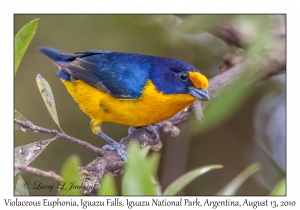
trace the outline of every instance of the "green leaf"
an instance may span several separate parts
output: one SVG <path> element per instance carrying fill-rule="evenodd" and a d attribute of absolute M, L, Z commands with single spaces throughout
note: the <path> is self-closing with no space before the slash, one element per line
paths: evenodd
<path fill-rule="evenodd" d="M 154 184 L 155 192 L 156 190 L 156 195 L 162 195 L 162 191 L 161 186 L 158 179 L 157 174 L 157 172 L 159 164 L 160 154 L 156 152 L 154 152 L 146 158 L 147 164 L 149 166 L 150 172 L 152 176 L 152 183 Z"/>
<path fill-rule="evenodd" d="M 192 170 L 181 176 L 171 183 L 165 190 L 163 194 L 164 195 L 175 195 L 179 192 L 186 186 L 198 177 L 210 171 L 215 169 L 219 169 L 223 167 L 222 165 L 208 165 L 210 166 L 205 166 Z"/>
<path fill-rule="evenodd" d="M 14 162 L 22 165 L 26 165 L 26 166 L 30 164 L 48 145 L 50 143 L 55 139 L 53 138 L 54 139 L 43 140 L 25 145 L 23 145 L 14 149 Z M 16 169 L 15 168 L 14 175 L 15 175 L 19 173 L 20 171 Z"/>
<path fill-rule="evenodd" d="M 101 184 L 101 188 L 98 192 L 98 195 L 105 196 L 116 196 L 117 194 L 117 192 L 115 182 L 113 177 L 108 175 L 105 175 L 103 179 Z"/>
<path fill-rule="evenodd" d="M 148 161 L 147 165 L 149 166 L 151 174 L 152 175 L 155 177 L 156 177 L 157 170 L 159 165 L 160 154 L 155 152 L 153 153 L 148 157 L 146 159 L 147 163 Z"/>
<path fill-rule="evenodd" d="M 49 84 L 39 73 L 36 78 L 37 85 L 47 108 L 51 116 L 62 132 L 64 132 L 63 131 L 60 126 L 56 109 L 56 107 L 53 93 Z"/>
<path fill-rule="evenodd" d="M 235 194 L 241 185 L 253 174 L 261 169 L 261 165 L 258 163 L 253 163 L 244 170 L 229 183 L 221 190 L 215 195 L 224 195 L 228 196 L 231 195 L 235 195 Z"/>
<path fill-rule="evenodd" d="M 270 195 L 275 196 L 286 196 L 286 178 L 283 178 L 283 179 L 279 181 L 273 190 L 270 194 Z"/>
<path fill-rule="evenodd" d="M 35 19 L 24 26 L 17 34 L 14 39 L 14 73 L 16 74 L 17 71 L 23 57 L 36 31 L 38 22 L 38 19 Z"/>
<path fill-rule="evenodd" d="M 151 146 L 149 145 L 140 149 L 141 150 L 142 158 L 146 158 L 146 157 L 149 152 L 151 148 Z"/>
<path fill-rule="evenodd" d="M 17 119 L 24 122 L 29 122 L 26 118 L 21 115 L 18 111 L 14 110 L 14 119 Z M 21 127 L 16 123 L 14 123 L 14 130 L 20 130 L 24 132 L 27 130 Z"/>
<path fill-rule="evenodd" d="M 80 161 L 79 157 L 77 155 L 73 155 L 67 159 L 64 163 L 61 170 L 61 175 L 63 179 L 63 180 L 60 184 L 60 188 L 62 196 L 63 195 L 82 195 L 82 192 L 80 188 L 76 187 L 71 187 L 72 185 L 75 186 L 81 186 L 80 175 L 79 173 Z"/>
<path fill-rule="evenodd" d="M 17 196 L 28 196 L 29 194 L 27 187 L 29 187 L 25 181 L 24 183 L 23 177 L 22 179 L 21 175 L 17 175 L 16 177 L 15 175 L 15 179 L 17 179 L 14 191 L 14 195 Z"/>
<path fill-rule="evenodd" d="M 146 161 L 144 154 L 137 142 L 132 141 L 129 146 L 128 149 L 128 153 L 129 157 L 127 162 L 126 163 L 124 169 L 124 174 L 122 184 L 122 195 L 155 195 L 155 187 L 151 179 L 151 171 L 148 165 L 147 166 L 148 161 Z"/>

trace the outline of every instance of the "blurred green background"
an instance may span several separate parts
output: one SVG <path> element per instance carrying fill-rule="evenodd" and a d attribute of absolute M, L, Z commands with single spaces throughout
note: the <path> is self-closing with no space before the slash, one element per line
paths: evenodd
<path fill-rule="evenodd" d="M 35 35 L 25 54 L 15 78 L 14 89 L 14 105 L 16 110 L 33 123 L 39 126 L 51 129 L 58 129 L 47 110 L 37 87 L 35 79 L 37 74 L 41 74 L 49 83 L 54 94 L 60 125 L 67 134 L 100 147 L 104 145 L 105 141 L 93 134 L 90 129 L 90 119 L 77 106 L 55 74 L 57 68 L 53 65 L 51 60 L 35 49 L 40 46 L 47 46 L 69 53 L 86 50 L 105 50 L 136 53 L 176 58 L 192 64 L 210 78 L 219 74 L 218 68 L 226 52 L 236 52 L 237 48 L 230 47 L 221 40 L 207 33 L 185 34 L 179 33 L 176 27 L 181 20 L 177 17 L 172 15 L 15 15 L 14 26 L 14 36 L 25 24 L 34 19 L 39 18 L 37 30 Z M 251 92 L 233 112 L 230 116 L 216 126 L 208 129 L 191 132 L 189 127 L 192 123 L 185 123 L 180 126 L 181 134 L 177 139 L 163 138 L 163 146 L 158 176 L 163 188 L 167 186 L 175 179 L 189 170 L 202 166 L 212 164 L 221 164 L 225 168 L 210 172 L 199 178 L 185 188 L 180 195 L 212 195 L 216 193 L 252 162 L 259 161 L 264 165 L 262 171 L 249 179 L 244 184 L 238 191 L 238 195 L 266 195 L 285 174 L 285 75 L 281 75 L 267 81 L 254 85 Z M 84 166 L 95 158 L 94 154 L 88 150 L 65 140 L 58 139 L 50 144 L 38 158 L 33 161 L 30 165 L 47 171 L 52 170 L 59 174 L 64 161 L 72 154 L 78 154 Z M 49 135 L 27 131 L 26 133 L 15 131 L 14 148 L 19 146 L 37 141 L 52 138 Z M 127 135 L 128 127 L 120 125 L 105 123 L 102 128 L 109 136 L 118 141 Z M 24 180 L 28 182 L 41 181 L 45 184 L 56 184 L 53 180 L 41 178 L 27 173 L 22 173 Z M 54 191 L 28 189 L 31 195 L 55 195 Z M 120 191 L 120 176 L 116 180 Z M 233 16 L 233 20 L 242 16 Z"/>

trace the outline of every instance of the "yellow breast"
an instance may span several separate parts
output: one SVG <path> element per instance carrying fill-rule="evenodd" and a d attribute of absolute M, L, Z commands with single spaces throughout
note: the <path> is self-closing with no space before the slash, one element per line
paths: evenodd
<path fill-rule="evenodd" d="M 143 93 L 141 97 L 137 99 L 118 99 L 87 84 L 81 80 L 77 80 L 70 82 L 62 80 L 68 91 L 82 110 L 85 113 L 93 119 L 95 124 L 99 124 L 103 122 L 111 122 L 131 126 L 145 126 L 165 120 L 173 116 L 196 100 L 194 97 L 188 94 L 164 94 L 156 89 L 153 83 L 149 79 L 143 90 Z"/>

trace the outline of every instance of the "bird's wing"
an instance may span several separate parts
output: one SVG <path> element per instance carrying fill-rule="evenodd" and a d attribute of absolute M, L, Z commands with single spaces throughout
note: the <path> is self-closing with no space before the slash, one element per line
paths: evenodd
<path fill-rule="evenodd" d="M 79 52 L 72 55 L 77 55 L 75 59 L 71 61 L 63 61 L 53 62 L 62 70 L 71 75 L 73 78 L 81 80 L 94 87 L 100 90 L 108 93 L 114 97 L 119 98 L 139 98 L 149 76 L 148 72 L 149 66 L 146 61 L 138 58 L 136 54 L 112 53 L 105 51 L 87 51 L 83 52 Z"/>

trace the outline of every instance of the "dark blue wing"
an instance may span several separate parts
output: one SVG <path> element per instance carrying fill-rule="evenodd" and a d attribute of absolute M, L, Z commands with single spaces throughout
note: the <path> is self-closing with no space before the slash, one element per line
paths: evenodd
<path fill-rule="evenodd" d="M 79 52 L 75 54 L 62 54 L 74 58 L 64 61 L 61 60 L 54 62 L 63 71 L 69 74 L 72 78 L 81 80 L 92 86 L 97 88 L 100 90 L 108 93 L 115 97 L 122 98 L 139 98 L 146 83 L 149 77 L 149 71 L 151 68 L 151 60 L 148 56 L 126 53 L 118 53 L 106 51 L 87 51 L 83 52 Z"/>

